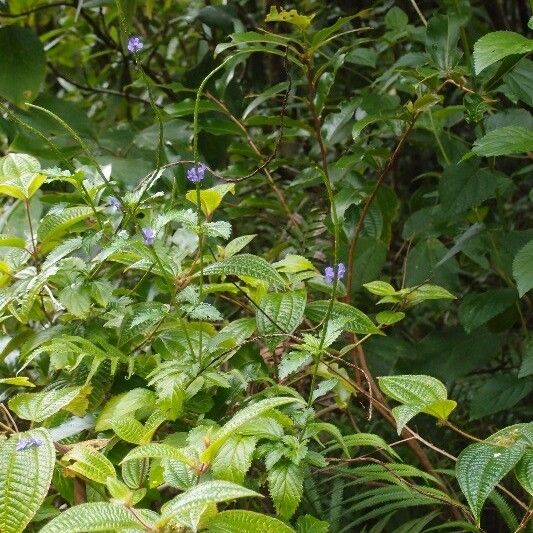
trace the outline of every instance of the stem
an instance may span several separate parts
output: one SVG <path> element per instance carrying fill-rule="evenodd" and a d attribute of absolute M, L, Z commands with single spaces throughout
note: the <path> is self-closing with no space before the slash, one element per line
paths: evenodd
<path fill-rule="evenodd" d="M 37 253 L 37 246 L 32 224 L 30 211 L 29 207 L 29 203 L 28 199 L 24 199 L 24 203 L 27 216 L 28 224 L 30 232 L 32 244 L 32 255 L 35 257 Z"/>
<path fill-rule="evenodd" d="M 353 236 L 351 241 L 348 255 L 347 278 L 347 291 L 346 300 L 350 301 L 351 297 L 353 280 L 353 269 L 355 256 L 356 246 L 361 233 L 367 215 L 371 205 L 377 194 L 379 189 L 388 173 L 396 160 L 407 138 L 411 132 L 415 124 L 419 114 L 415 114 L 407 128 L 401 137 L 396 147 L 379 175 L 375 186 L 371 194 L 368 198 L 364 206 L 360 216 Z"/>

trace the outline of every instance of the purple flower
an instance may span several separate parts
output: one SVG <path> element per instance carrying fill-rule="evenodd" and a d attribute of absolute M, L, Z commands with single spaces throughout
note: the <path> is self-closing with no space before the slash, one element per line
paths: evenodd
<path fill-rule="evenodd" d="M 38 447 L 42 445 L 43 443 L 42 439 L 38 437 L 30 437 L 28 438 L 24 438 L 20 439 L 18 443 L 16 445 L 16 451 L 20 451 L 33 447 Z"/>
<path fill-rule="evenodd" d="M 120 209 L 121 208 L 121 204 L 117 197 L 113 197 L 115 196 L 110 196 L 108 199 L 108 206 L 112 207 L 116 209 Z"/>
<path fill-rule="evenodd" d="M 205 164 L 201 163 L 198 166 L 190 168 L 187 172 L 187 179 L 193 183 L 197 183 L 203 180 L 206 168 L 207 168 Z"/>
<path fill-rule="evenodd" d="M 127 48 L 130 53 L 136 53 L 140 51 L 144 48 L 144 44 L 142 40 L 139 36 L 132 36 L 128 39 Z"/>
<path fill-rule="evenodd" d="M 329 266 L 325 268 L 324 273 L 324 278 L 326 283 L 331 284 L 333 283 L 335 279 L 339 280 L 343 278 L 346 272 L 346 269 L 344 263 L 340 263 L 335 266 Z"/>
<path fill-rule="evenodd" d="M 142 228 L 141 232 L 142 232 L 144 243 L 147 245 L 153 245 L 155 238 L 155 231 L 151 228 Z"/>

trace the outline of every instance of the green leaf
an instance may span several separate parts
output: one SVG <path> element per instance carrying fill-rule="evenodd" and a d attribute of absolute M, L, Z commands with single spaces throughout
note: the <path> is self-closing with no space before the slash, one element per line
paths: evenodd
<path fill-rule="evenodd" d="M 19 248 L 23 249 L 26 245 L 26 241 L 23 238 L 15 236 L 0 234 L 0 247 L 10 247 Z"/>
<path fill-rule="evenodd" d="M 36 386 L 30 381 L 28 377 L 24 376 L 20 376 L 18 377 L 4 378 L 0 379 L 0 384 L 12 385 L 15 386 L 24 387 L 28 387 L 32 388 Z"/>
<path fill-rule="evenodd" d="M 202 210 L 206 216 L 211 216 L 212 214 L 220 204 L 225 195 L 231 191 L 232 195 L 235 191 L 235 184 L 230 183 L 228 184 L 223 184 L 217 185 L 209 189 L 204 189 L 200 190 L 200 199 Z M 187 192 L 186 198 L 197 206 L 197 191 L 194 189 Z"/>
<path fill-rule="evenodd" d="M 524 489 L 533 497 L 533 449 L 527 449 L 522 457 L 516 466 L 515 470 L 516 476 L 518 480 Z"/>
<path fill-rule="evenodd" d="M 498 31 L 487 34 L 479 39 L 474 45 L 474 50 L 473 55 L 475 71 L 477 75 L 486 68 L 496 62 L 510 55 L 522 55 L 527 53 L 533 51 L 533 40 L 527 38 L 517 33 L 509 31 Z"/>
<path fill-rule="evenodd" d="M 243 510 L 231 510 L 218 513 L 207 522 L 208 530 L 211 533 L 290 533 L 294 533 L 294 529 L 287 525 L 283 522 L 273 517 L 251 511 Z"/>
<path fill-rule="evenodd" d="M 291 397 L 277 397 L 264 399 L 246 407 L 238 412 L 215 434 L 215 438 L 202 454 L 201 459 L 205 462 L 210 462 L 221 447 L 227 440 L 231 436 L 249 422 L 255 418 L 272 409 L 286 404 L 301 401 Z"/>
<path fill-rule="evenodd" d="M 460 33 L 460 26 L 456 17 L 448 15 L 435 15 L 428 22 L 426 33 L 426 50 L 430 57 L 440 70 L 445 71 L 450 71 L 458 62 L 460 55 L 457 49 L 457 44 Z"/>
<path fill-rule="evenodd" d="M 224 250 L 224 257 L 228 258 L 236 254 L 240 251 L 256 237 L 256 233 L 251 235 L 246 235 L 238 237 L 229 242 L 226 246 Z"/>
<path fill-rule="evenodd" d="M 269 492 L 272 498 L 277 514 L 286 520 L 290 519 L 296 511 L 299 505 L 303 492 L 303 481 L 304 477 L 302 467 L 290 462 L 286 461 L 277 464 L 269 470 L 267 475 Z"/>
<path fill-rule="evenodd" d="M 204 275 L 227 275 L 246 276 L 266 282 L 272 285 L 280 286 L 284 286 L 284 280 L 271 264 L 262 258 L 251 254 L 238 254 L 230 257 L 221 262 L 217 262 L 209 265 L 204 268 Z"/>
<path fill-rule="evenodd" d="M 516 290 L 508 288 L 491 290 L 483 293 L 472 293 L 465 296 L 459 308 L 459 319 L 465 330 L 468 333 L 484 324 L 510 307 L 517 302 Z"/>
<path fill-rule="evenodd" d="M 318 519 L 310 515 L 305 515 L 299 517 L 297 521 L 297 533 L 326 533 L 330 532 L 330 528 L 328 522 Z"/>
<path fill-rule="evenodd" d="M 0 95 L 6 98 L 20 107 L 26 102 L 30 102 L 35 99 L 45 78 L 45 67 L 46 60 L 43 46 L 36 34 L 31 29 L 12 24 L 14 25 L 4 25 L 0 30 L 0 63 L 2 67 L 0 71 Z"/>
<path fill-rule="evenodd" d="M 303 351 L 291 351 L 283 355 L 278 368 L 278 376 L 280 380 L 283 380 L 290 375 L 302 369 L 311 363 L 313 359 L 310 353 Z"/>
<path fill-rule="evenodd" d="M 278 271 L 286 273 L 297 273 L 307 271 L 314 271 L 316 270 L 313 264 L 306 258 L 300 255 L 291 254 L 287 254 L 282 260 L 278 262 L 273 265 Z"/>
<path fill-rule="evenodd" d="M 84 533 L 118 531 L 125 529 L 132 531 L 136 531 L 143 532 L 145 529 L 134 515 L 122 505 L 104 502 L 95 502 L 76 505 L 64 511 L 41 529 L 39 533 Z M 136 509 L 136 513 L 140 515 L 145 523 L 153 526 L 154 522 L 157 517 L 156 513 L 143 509 Z"/>
<path fill-rule="evenodd" d="M 502 374 L 493 376 L 486 380 L 476 392 L 472 400 L 470 407 L 470 415 L 471 419 L 477 419 L 485 417 L 492 414 L 506 410 L 510 410 L 521 400 L 529 395 L 533 389 L 533 380 L 529 379 L 520 379 L 512 374 Z"/>
<path fill-rule="evenodd" d="M 349 332 L 367 334 L 383 334 L 374 324 L 368 316 L 358 309 L 346 303 L 335 301 L 332 310 L 331 317 L 335 319 L 346 319 L 347 321 L 344 326 L 344 329 Z M 318 300 L 307 304 L 305 311 L 306 316 L 314 322 L 319 322 L 323 320 L 326 314 L 329 304 L 329 300 Z"/>
<path fill-rule="evenodd" d="M 462 491 L 465 496 L 479 527 L 481 511 L 485 501 L 496 485 L 519 461 L 523 453 L 523 449 L 514 446 L 508 447 L 497 446 L 484 442 L 470 445 L 462 451 L 457 460 L 456 467 L 456 476 Z"/>
<path fill-rule="evenodd" d="M 380 324 L 387 325 L 391 325 L 397 323 L 405 318 L 405 313 L 398 311 L 383 311 L 376 314 L 376 321 Z"/>
<path fill-rule="evenodd" d="M 21 200 L 29 200 L 47 178 L 40 172 L 41 166 L 38 160 L 30 155 L 25 154 L 11 153 L 0 159 L 0 194 L 5 194 Z"/>
<path fill-rule="evenodd" d="M 387 376 L 378 378 L 380 389 L 388 396 L 403 404 L 392 409 L 397 423 L 398 435 L 409 420 L 421 412 L 431 415 L 440 420 L 445 420 L 457 405 L 455 401 L 447 399 L 447 391 L 445 386 L 438 380 L 430 376 L 420 375 L 400 375 L 396 376 Z"/>
<path fill-rule="evenodd" d="M 126 455 L 122 461 L 124 463 L 129 461 L 147 458 L 166 459 L 181 462 L 190 466 L 195 466 L 195 462 L 181 450 L 167 444 L 159 443 L 151 443 L 133 449 Z"/>
<path fill-rule="evenodd" d="M 125 416 L 114 420 L 112 426 L 113 430 L 119 438 L 127 442 L 135 444 L 142 444 L 145 431 L 143 424 L 131 416 Z"/>
<path fill-rule="evenodd" d="M 196 485 L 163 505 L 162 510 L 163 520 L 168 519 L 175 515 L 184 513 L 193 508 L 211 503 L 216 503 L 234 500 L 239 498 L 256 497 L 262 497 L 262 495 L 256 492 L 231 482 L 218 480 L 212 480 Z"/>
<path fill-rule="evenodd" d="M 385 296 L 392 295 L 396 293 L 396 291 L 392 285 L 386 282 L 380 281 L 373 281 L 362 285 L 371 293 L 380 296 Z"/>
<path fill-rule="evenodd" d="M 0 444 L 0 530 L 4 533 L 21 533 L 26 531 L 26 527 L 41 505 L 48 492 L 54 468 L 55 458 L 55 448 L 49 433 L 46 429 L 41 428 L 14 435 Z M 23 449 L 17 450 L 17 444 L 26 442 L 30 439 L 35 439 L 35 444 L 31 444 Z"/>
<path fill-rule="evenodd" d="M 512 266 L 513 272 L 513 277 L 517 283 L 518 292 L 520 297 L 524 296 L 533 286 L 533 240 L 530 240 L 525 246 L 521 248 L 514 258 Z"/>
<path fill-rule="evenodd" d="M 497 156 L 528 152 L 533 151 L 533 131 L 520 126 L 507 126 L 492 130 L 482 137 L 476 140 L 473 146 L 472 151 L 479 156 L 489 157 L 490 156 Z"/>
<path fill-rule="evenodd" d="M 253 454 L 257 443 L 257 438 L 253 437 L 236 435 L 227 440 L 220 448 L 212 463 L 212 470 L 216 478 L 239 484 L 243 483 L 245 475 L 251 466 Z"/>
<path fill-rule="evenodd" d="M 84 206 L 78 206 L 65 208 L 57 212 L 48 213 L 42 220 L 37 230 L 37 236 L 40 242 L 48 242 L 56 240 L 67 232 L 71 227 L 93 215 L 92 207 Z"/>
<path fill-rule="evenodd" d="M 259 301 L 259 308 L 256 312 L 257 327 L 260 334 L 267 336 L 266 342 L 271 350 L 277 346 L 284 340 L 284 336 L 278 336 L 268 337 L 268 335 L 284 333 L 291 334 L 302 323 L 307 297 L 306 291 L 300 290 L 299 291 L 272 293 L 268 293 Z"/>
<path fill-rule="evenodd" d="M 29 393 L 22 393 L 15 396 L 9 400 L 8 404 L 10 409 L 13 411 L 21 418 L 35 422 L 41 422 L 48 418 L 67 406 L 82 392 L 83 387 L 67 387 L 62 389 L 55 389 L 48 391 Z"/>
<path fill-rule="evenodd" d="M 116 478 L 116 472 L 114 467 L 110 460 L 101 453 L 89 446 L 83 445 L 76 446 L 63 456 L 63 460 L 68 461 L 76 461 L 67 467 L 69 470 L 98 483 L 105 484 L 108 477 Z"/>
<path fill-rule="evenodd" d="M 498 182 L 494 174 L 487 170 L 478 168 L 469 162 L 459 164 L 447 167 L 444 172 L 439 183 L 439 194 L 440 202 L 444 211 L 452 215 L 460 214 L 480 205 L 488 199 L 493 198 L 496 194 Z"/>

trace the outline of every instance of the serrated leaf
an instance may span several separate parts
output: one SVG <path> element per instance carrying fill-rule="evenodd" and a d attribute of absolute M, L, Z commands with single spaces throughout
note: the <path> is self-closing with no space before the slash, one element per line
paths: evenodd
<path fill-rule="evenodd" d="M 218 237 L 227 240 L 231 236 L 232 228 L 230 223 L 225 221 L 218 221 L 214 222 L 207 222 L 203 224 L 204 229 L 207 236 L 212 237 Z"/>
<path fill-rule="evenodd" d="M 37 230 L 37 236 L 40 242 L 48 242 L 57 239 L 68 231 L 69 228 L 93 215 L 92 207 L 84 206 L 78 206 L 76 207 L 69 207 L 57 212 L 48 213 L 42 220 Z"/>
<path fill-rule="evenodd" d="M 523 247 L 519 251 L 514 258 L 512 266 L 513 272 L 513 276 L 517 284 L 519 295 L 521 297 L 533 288 L 533 240 L 531 240 Z"/>
<path fill-rule="evenodd" d="M 48 492 L 54 468 L 55 456 L 55 449 L 49 433 L 46 429 L 41 428 L 14 435 L 0 444 L 0 532 L 5 533 L 22 533 L 41 505 Z M 18 450 L 25 442 L 30 444 Z"/>
<path fill-rule="evenodd" d="M 331 317 L 339 319 L 346 319 L 344 329 L 349 332 L 367 334 L 373 333 L 376 334 L 383 334 L 374 324 L 368 316 L 358 309 L 348 304 L 335 301 L 333 307 Z M 319 322 L 323 320 L 329 306 L 329 300 L 318 300 L 307 304 L 305 311 L 306 316 L 315 322 Z"/>
<path fill-rule="evenodd" d="M 122 417 L 114 420 L 112 426 L 113 430 L 119 438 L 127 442 L 135 444 L 141 444 L 143 440 L 145 429 L 142 423 L 132 417 Z"/>
<path fill-rule="evenodd" d="M 313 16 L 307 16 L 299 14 L 296 9 L 286 10 L 282 8 L 278 11 L 278 8 L 276 6 L 272 6 L 269 13 L 265 18 L 265 22 L 285 22 L 296 26 L 302 30 L 306 29 L 311 23 Z"/>
<path fill-rule="evenodd" d="M 267 398 L 246 407 L 237 413 L 215 434 L 215 438 L 202 454 L 201 459 L 205 462 L 210 462 L 221 447 L 231 435 L 236 432 L 246 424 L 255 418 L 268 411 L 282 405 L 300 401 L 295 398 L 289 397 L 279 397 L 275 398 Z"/>
<path fill-rule="evenodd" d="M 400 375 L 396 376 L 387 376 L 378 378 L 380 389 L 388 396 L 403 404 L 392 409 L 397 425 L 398 435 L 408 421 L 420 412 L 433 416 L 440 420 L 445 420 L 456 406 L 456 401 L 448 400 L 446 387 L 438 380 L 430 376 L 418 375 Z"/>
<path fill-rule="evenodd" d="M 122 461 L 122 463 L 145 458 L 166 459 L 180 462 L 191 466 L 195 466 L 194 461 L 186 454 L 181 450 L 167 444 L 159 443 L 151 443 L 133 449 L 126 455 Z"/>
<path fill-rule="evenodd" d="M 78 533 L 99 532 L 120 531 L 127 528 L 131 531 L 135 531 L 144 532 L 145 528 L 134 515 L 122 505 L 105 502 L 94 502 L 76 505 L 64 511 L 41 529 L 39 533 Z M 142 518 L 144 522 L 152 526 L 157 518 L 157 514 L 151 511 L 145 509 L 135 510 Z"/>
<path fill-rule="evenodd" d="M 82 391 L 83 387 L 67 387 L 65 388 L 33 393 L 22 393 L 15 396 L 9 400 L 8 404 L 10 409 L 13 411 L 21 418 L 35 422 L 41 422 L 48 418 L 67 406 Z"/>
<path fill-rule="evenodd" d="M 209 265 L 204 268 L 204 275 L 214 275 L 212 274 L 227 275 L 246 276 L 266 282 L 273 285 L 280 286 L 284 286 L 284 280 L 271 264 L 262 258 L 251 254 L 238 254 L 230 257 L 221 262 L 217 262 Z"/>
<path fill-rule="evenodd" d="M 458 61 L 460 57 L 457 48 L 457 44 L 460 33 L 460 25 L 457 18 L 451 15 L 435 15 L 428 21 L 426 35 L 426 51 L 437 66 L 444 71 L 450 71 Z"/>
<path fill-rule="evenodd" d="M 299 505 L 303 492 L 303 479 L 304 477 L 302 468 L 291 462 L 283 462 L 270 469 L 267 476 L 268 480 L 268 488 L 274 504 L 277 514 L 286 520 L 290 519 L 296 511 Z"/>
<path fill-rule="evenodd" d="M 291 334 L 299 326 L 303 319 L 307 296 L 306 291 L 301 290 L 297 291 L 272 293 L 268 293 L 259 301 L 259 308 L 256 313 L 257 326 L 259 333 L 266 336 L 266 342 L 271 350 L 277 346 L 283 341 L 284 337 L 268 337 L 268 335 L 284 333 Z"/>
<path fill-rule="evenodd" d="M 533 151 L 533 131 L 521 126 L 505 126 L 488 132 L 487 134 L 475 141 L 472 150 L 476 155 L 486 157 L 507 155 L 521 153 L 525 153 Z"/>
<path fill-rule="evenodd" d="M 258 532 L 265 533 L 295 533 L 293 528 L 276 518 L 252 511 L 242 510 L 231 510 L 221 512 L 217 514 L 206 523 L 211 533 L 254 533 Z"/>
<path fill-rule="evenodd" d="M 200 505 L 229 501 L 240 498 L 255 497 L 262 497 L 262 495 L 256 492 L 231 482 L 218 480 L 213 480 L 202 483 L 195 486 L 166 503 L 162 508 L 163 519 L 167 519 L 175 515 L 183 513 Z"/>
<path fill-rule="evenodd" d="M 253 454 L 257 443 L 257 438 L 237 435 L 230 438 L 221 446 L 212 463 L 212 470 L 216 478 L 239 484 L 243 483 L 245 475 L 251 466 Z"/>
<path fill-rule="evenodd" d="M 486 68 L 496 62 L 510 55 L 525 54 L 533 50 L 533 40 L 527 38 L 517 33 L 509 31 L 499 31 L 489 33 L 478 39 L 474 45 L 474 50 L 473 55 L 475 71 L 477 75 Z"/>
<path fill-rule="evenodd" d="M 512 446 L 507 448 L 484 442 L 470 445 L 462 451 L 457 460 L 456 467 L 456 476 L 459 484 L 475 517 L 477 525 L 479 526 L 481 511 L 486 500 L 496 485 L 518 462 L 523 452 L 523 448 Z"/>
<path fill-rule="evenodd" d="M 81 444 L 76 446 L 62 457 L 64 461 L 76 461 L 67 467 L 69 470 L 98 483 L 105 484 L 108 477 L 116 478 L 116 472 L 114 467 L 110 460 L 101 453 L 89 446 Z"/>
<path fill-rule="evenodd" d="M 302 369 L 312 362 L 312 356 L 308 352 L 298 351 L 291 351 L 283 355 L 278 368 L 278 376 L 281 381 L 290 375 Z"/>

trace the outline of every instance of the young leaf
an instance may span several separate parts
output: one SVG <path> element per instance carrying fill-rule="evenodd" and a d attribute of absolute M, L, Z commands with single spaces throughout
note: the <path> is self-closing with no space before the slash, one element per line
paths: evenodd
<path fill-rule="evenodd" d="M 472 444 L 463 450 L 459 456 L 456 465 L 456 477 L 479 526 L 481 511 L 485 501 L 496 485 L 519 461 L 523 453 L 523 448 L 515 446 L 504 447 L 485 442 Z"/>
<path fill-rule="evenodd" d="M 41 505 L 48 492 L 54 468 L 55 454 L 54 444 L 47 429 L 40 428 L 15 435 L 0 443 L 0 532 L 5 533 L 22 533 Z"/>
<path fill-rule="evenodd" d="M 216 478 L 239 484 L 243 483 L 245 475 L 252 463 L 252 458 L 257 442 L 257 438 L 235 435 L 227 440 L 219 450 L 212 463 L 212 470 Z"/>
<path fill-rule="evenodd" d="M 335 301 L 332 309 L 331 318 L 346 319 L 344 329 L 349 332 L 367 334 L 383 334 L 374 324 L 368 316 L 358 309 L 348 304 Z M 305 313 L 310 319 L 316 322 L 320 322 L 325 317 L 329 304 L 329 300 L 318 300 L 310 303 L 306 306 Z"/>
<path fill-rule="evenodd" d="M 200 190 L 200 200 L 203 213 L 209 217 L 216 209 L 220 204 L 224 196 L 229 192 L 234 193 L 235 191 L 235 184 L 220 184 L 208 189 L 204 189 Z M 187 192 L 186 198 L 197 206 L 197 191 L 194 189 Z"/>
<path fill-rule="evenodd" d="M 104 502 L 95 502 L 76 505 L 64 511 L 41 529 L 39 533 L 77 533 L 113 531 L 121 531 L 125 529 L 142 532 L 147 530 L 144 525 L 136 518 L 134 514 L 120 504 L 116 504 Z M 141 517 L 144 523 L 154 527 L 154 523 L 157 518 L 157 514 L 147 509 L 136 509 L 136 513 Z"/>
<path fill-rule="evenodd" d="M 0 194 L 5 194 L 21 200 L 28 200 L 32 196 L 45 181 L 46 177 L 40 173 L 41 166 L 38 160 L 30 155 L 12 153 L 0 159 Z"/>
<path fill-rule="evenodd" d="M 215 438 L 205 450 L 202 454 L 201 459 L 205 462 L 210 462 L 221 447 L 231 435 L 235 433 L 247 423 L 255 418 L 268 411 L 285 404 L 301 401 L 295 398 L 287 397 L 279 397 L 277 398 L 267 398 L 246 407 L 237 413 L 216 433 Z"/>
<path fill-rule="evenodd" d="M 303 493 L 303 474 L 302 467 L 290 462 L 281 462 L 270 469 L 268 473 L 268 488 L 276 509 L 277 514 L 286 520 L 290 519 L 298 507 Z"/>
<path fill-rule="evenodd" d="M 78 445 L 63 456 L 63 460 L 76 462 L 68 466 L 68 470 L 72 471 L 86 478 L 101 484 L 105 484 L 108 477 L 116 478 L 116 474 L 115 469 L 110 460 L 101 453 L 89 446 L 83 445 Z"/>
<path fill-rule="evenodd" d="M 284 280 L 276 270 L 263 258 L 250 254 L 238 254 L 230 257 L 221 262 L 212 263 L 204 268 L 204 274 L 209 275 L 216 274 L 227 275 L 246 276 L 263 281 L 276 286 L 284 286 Z"/>
<path fill-rule="evenodd" d="M 244 510 L 229 510 L 218 513 L 206 523 L 209 528 L 209 532 L 214 533 L 252 533 L 256 532 L 267 533 L 295 533 L 294 529 L 277 519 L 260 513 Z"/>
<path fill-rule="evenodd" d="M 302 369 L 312 362 L 312 355 L 304 351 L 292 351 L 283 355 L 278 368 L 278 376 L 281 381 L 290 375 Z"/>
<path fill-rule="evenodd" d="M 262 497 L 259 493 L 236 484 L 226 481 L 215 480 L 202 483 L 195 486 L 166 503 L 162 508 L 163 519 L 167 519 L 179 513 L 180 514 L 200 505 L 229 501 L 240 498 L 251 497 Z"/>
<path fill-rule="evenodd" d="M 181 450 L 167 444 L 159 443 L 151 443 L 133 449 L 126 455 L 122 461 L 122 463 L 135 460 L 147 458 L 167 459 L 181 462 L 190 466 L 194 466 L 194 461 Z"/>

